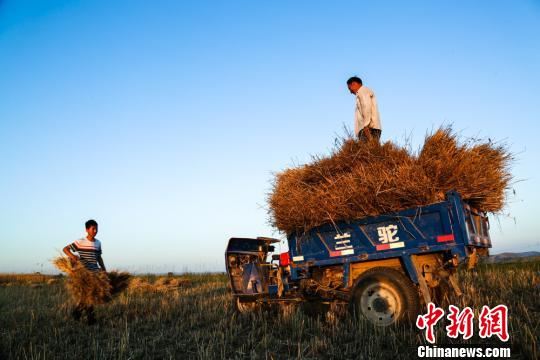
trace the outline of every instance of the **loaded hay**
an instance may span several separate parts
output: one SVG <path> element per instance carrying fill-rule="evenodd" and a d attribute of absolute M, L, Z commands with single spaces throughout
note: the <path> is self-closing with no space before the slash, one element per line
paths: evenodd
<path fill-rule="evenodd" d="M 288 234 L 307 231 L 319 225 L 383 214 L 426 205 L 444 200 L 445 193 L 454 189 L 472 206 L 486 212 L 500 212 L 505 205 L 505 194 L 511 182 L 510 166 L 514 157 L 504 145 L 472 140 L 461 142 L 449 126 L 439 129 L 426 137 L 423 148 L 416 154 L 389 141 L 381 144 L 375 141 L 363 142 L 350 138 L 343 139 L 328 157 L 314 157 L 312 163 L 283 171 L 276 175 L 271 193 L 268 198 L 271 225 Z"/>
<path fill-rule="evenodd" d="M 93 305 L 103 304 L 112 300 L 114 296 L 118 294 L 127 288 L 129 284 L 130 277 L 130 273 L 113 271 L 108 273 L 102 272 L 92 272 L 85 268 L 79 261 L 74 264 L 68 259 L 64 257 L 59 257 L 53 260 L 53 264 L 61 271 L 67 274 L 66 286 L 75 304 Z"/>

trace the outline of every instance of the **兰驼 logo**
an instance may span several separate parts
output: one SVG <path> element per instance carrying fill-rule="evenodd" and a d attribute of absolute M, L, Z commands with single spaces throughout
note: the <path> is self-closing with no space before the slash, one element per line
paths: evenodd
<path fill-rule="evenodd" d="M 400 238 L 397 236 L 398 232 L 398 226 L 394 224 L 389 224 L 391 225 L 377 227 L 377 231 L 379 238 L 380 245 L 376 245 L 376 249 L 379 251 L 404 247 L 406 245 L 402 240 L 400 243 Z"/>

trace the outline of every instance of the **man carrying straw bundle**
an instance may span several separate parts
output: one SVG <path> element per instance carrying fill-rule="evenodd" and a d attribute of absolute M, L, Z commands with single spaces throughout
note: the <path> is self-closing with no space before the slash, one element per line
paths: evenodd
<path fill-rule="evenodd" d="M 68 257 L 74 266 L 78 261 L 88 270 L 95 273 L 102 271 L 107 272 L 102 257 L 101 242 L 97 239 L 95 237 L 98 231 L 98 223 L 94 220 L 88 220 L 85 225 L 87 235 L 64 247 L 63 251 Z M 72 313 L 75 320 L 79 320 L 82 315 L 86 314 L 88 323 L 91 324 L 95 323 L 94 309 L 92 304 L 87 302 L 79 301 Z M 73 253 L 76 253 L 80 256 L 77 256 Z"/>
<path fill-rule="evenodd" d="M 381 126 L 379 113 L 375 95 L 373 91 L 363 85 L 362 80 L 358 77 L 354 76 L 347 80 L 347 85 L 350 93 L 356 96 L 355 121 L 355 135 L 362 141 L 374 140 L 379 141 L 381 134 Z"/>

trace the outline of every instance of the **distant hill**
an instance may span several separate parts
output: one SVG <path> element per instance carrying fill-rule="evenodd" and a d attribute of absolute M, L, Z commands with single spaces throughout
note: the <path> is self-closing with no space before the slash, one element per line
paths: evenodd
<path fill-rule="evenodd" d="M 528 251 L 526 252 L 514 253 L 510 252 L 506 252 L 489 256 L 489 258 L 485 259 L 485 262 L 490 263 L 513 262 L 518 262 L 534 260 L 540 260 L 540 252 L 536 251 Z"/>

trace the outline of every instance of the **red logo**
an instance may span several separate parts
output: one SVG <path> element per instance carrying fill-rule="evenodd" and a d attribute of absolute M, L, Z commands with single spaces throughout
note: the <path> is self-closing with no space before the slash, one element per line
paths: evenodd
<path fill-rule="evenodd" d="M 463 339 L 468 339 L 472 337 L 473 333 L 473 322 L 474 314 L 471 308 L 467 307 L 460 312 L 458 307 L 450 304 L 449 309 L 450 313 L 448 314 L 447 319 L 451 322 L 446 328 L 447 336 L 453 338 L 457 338 L 459 334 L 463 334 Z"/>
<path fill-rule="evenodd" d="M 499 305 L 492 309 L 484 305 L 481 312 L 479 316 L 479 336 L 483 338 L 491 337 L 493 335 L 497 335 L 501 341 L 507 342 L 509 338 L 507 317 L 508 315 L 508 308 L 504 305 Z"/>
<path fill-rule="evenodd" d="M 508 327 L 508 308 L 504 305 L 499 305 L 491 309 L 487 305 L 483 307 L 478 319 L 479 335 L 482 339 L 497 335 L 501 341 L 507 342 L 509 338 Z M 461 334 L 465 340 L 472 337 L 474 329 L 473 318 L 474 320 L 474 312 L 469 306 L 460 311 L 458 307 L 450 304 L 447 318 L 450 324 L 446 326 L 447 337 L 456 338 Z M 416 325 L 420 330 L 425 330 L 425 337 L 428 342 L 434 344 L 436 340 L 434 328 L 440 319 L 444 317 L 445 311 L 432 303 L 428 303 L 427 314 L 417 316 Z"/>
<path fill-rule="evenodd" d="M 426 329 L 426 337 L 427 341 L 431 343 L 435 343 L 434 327 L 437 323 L 444 315 L 444 309 L 436 307 L 434 303 L 428 303 L 428 311 L 426 315 L 419 315 L 416 322 L 416 326 L 421 330 Z"/>

